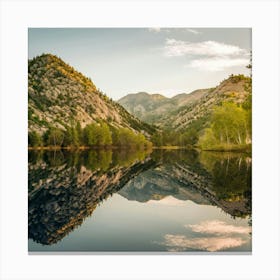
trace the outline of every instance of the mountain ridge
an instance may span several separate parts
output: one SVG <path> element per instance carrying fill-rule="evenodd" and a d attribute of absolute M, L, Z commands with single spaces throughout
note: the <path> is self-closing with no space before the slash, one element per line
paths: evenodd
<path fill-rule="evenodd" d="M 142 101 L 143 97 L 142 92 L 137 93 L 133 95 L 130 93 L 117 101 L 130 112 L 145 122 L 155 125 L 163 129 L 170 129 L 181 130 L 187 128 L 190 124 L 199 119 L 207 119 L 210 115 L 214 107 L 219 105 L 223 102 L 233 102 L 239 104 L 243 103 L 249 94 L 244 87 L 250 78 L 243 75 L 231 75 L 230 77 L 224 80 L 214 88 L 198 89 L 188 93 L 183 93 L 176 95 L 171 98 L 166 97 L 160 102 L 152 100 L 152 95 L 148 95 L 145 92 L 145 102 Z"/>
<path fill-rule="evenodd" d="M 199 89 L 188 93 L 181 93 L 176 95 L 172 97 L 167 97 L 159 93 L 152 94 L 145 92 L 131 93 L 119 99 L 117 102 L 127 109 L 127 111 L 134 115 L 138 118 L 145 122 L 152 123 L 150 124 L 156 123 L 158 119 L 168 112 L 173 111 L 185 105 L 186 103 L 193 102 L 199 98 L 210 89 Z"/>

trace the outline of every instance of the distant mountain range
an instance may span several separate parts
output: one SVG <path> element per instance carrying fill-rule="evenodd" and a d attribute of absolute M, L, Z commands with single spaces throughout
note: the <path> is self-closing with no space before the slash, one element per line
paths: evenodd
<path fill-rule="evenodd" d="M 175 96 L 171 98 L 166 97 L 160 94 L 150 94 L 145 92 L 141 92 L 133 94 L 129 94 L 118 100 L 119 104 L 120 104 L 124 107 L 132 114 L 144 121 L 152 123 L 156 123 L 162 117 L 172 111 L 176 110 L 184 105 L 189 104 L 197 100 L 203 96 L 210 89 L 200 89 L 202 90 L 197 90 L 189 94 L 183 93 Z"/>
<path fill-rule="evenodd" d="M 162 128 L 181 130 L 186 128 L 193 122 L 201 119 L 206 121 L 214 107 L 225 101 L 232 101 L 236 103 L 240 103 L 244 102 L 249 93 L 244 88 L 247 79 L 248 78 L 242 75 L 232 76 L 223 81 L 215 88 L 201 89 L 196 90 L 188 94 L 183 93 L 170 98 L 165 97 L 159 94 L 149 94 L 145 92 L 141 92 L 133 94 L 129 94 L 117 101 L 129 112 L 145 122 L 156 125 Z"/>
<path fill-rule="evenodd" d="M 147 135 L 154 131 L 153 127 L 144 123 L 129 113 L 120 105 L 108 97 L 100 90 L 95 85 L 92 81 L 56 56 L 49 54 L 44 54 L 34 58 L 28 62 L 28 126 L 29 132 L 34 131 L 42 135 L 50 126 L 59 128 L 63 130 L 73 124 L 79 122 L 82 128 L 91 123 L 102 121 L 116 128 L 127 128 L 135 132 L 142 132 Z"/>

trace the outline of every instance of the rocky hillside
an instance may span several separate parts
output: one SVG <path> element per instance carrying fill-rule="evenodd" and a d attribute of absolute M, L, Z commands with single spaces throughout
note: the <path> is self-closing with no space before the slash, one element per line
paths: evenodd
<path fill-rule="evenodd" d="M 206 93 L 210 90 L 208 89 L 201 89 L 190 93 L 190 94 L 183 93 L 177 95 L 172 98 L 167 98 L 162 95 L 158 94 L 149 94 L 145 92 L 141 92 L 133 94 L 129 94 L 119 100 L 118 102 L 131 113 L 143 121 L 150 123 L 156 123 L 171 111 L 177 110 L 179 108 L 186 105 L 186 104 L 190 104 L 202 97 Z"/>
<path fill-rule="evenodd" d="M 207 92 L 203 94 L 193 102 L 188 102 L 176 110 L 171 112 L 158 121 L 157 124 L 162 127 L 178 130 L 181 130 L 186 128 L 195 121 L 200 120 L 203 122 L 207 122 L 207 120 L 211 113 L 214 107 L 220 105 L 224 102 L 232 101 L 239 104 L 244 102 L 249 94 L 245 89 L 249 78 L 242 75 L 232 76 L 222 82 L 215 88 L 211 89 Z"/>
<path fill-rule="evenodd" d="M 34 58 L 28 62 L 28 116 L 29 132 L 34 131 L 42 135 L 50 126 L 62 129 L 75 123 L 79 122 L 82 128 L 89 124 L 100 120 L 114 127 L 119 128 L 121 127 L 128 128 L 136 132 L 142 132 L 148 134 L 153 132 L 153 127 L 142 122 L 138 119 L 130 114 L 121 106 L 109 98 L 98 89 L 91 80 L 57 57 L 50 54 L 44 54 Z"/>
<path fill-rule="evenodd" d="M 179 131 L 186 128 L 195 121 L 200 120 L 201 122 L 205 122 L 209 116 L 214 106 L 220 105 L 223 101 L 232 101 L 236 103 L 240 103 L 244 102 L 249 93 L 245 90 L 245 86 L 249 78 L 242 75 L 235 76 L 231 76 L 227 79 L 221 82 L 217 87 L 209 89 L 200 89 L 187 94 L 185 93 L 177 95 L 172 98 L 162 98 L 154 100 L 154 95 L 149 95 L 146 93 L 130 94 L 117 101 L 122 105 L 131 113 L 134 114 L 142 120 L 156 125 L 162 128 L 166 128 Z"/>

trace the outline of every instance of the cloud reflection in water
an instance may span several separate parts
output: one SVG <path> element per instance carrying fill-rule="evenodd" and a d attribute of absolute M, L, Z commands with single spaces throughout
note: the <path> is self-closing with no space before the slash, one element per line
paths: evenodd
<path fill-rule="evenodd" d="M 188 238 L 188 235 L 176 234 L 168 234 L 164 235 L 164 240 L 163 244 L 166 246 L 168 251 L 174 252 L 192 250 L 200 250 L 212 252 L 224 250 L 241 246 L 247 243 L 249 240 L 248 236 L 251 231 L 251 227 L 230 225 L 222 221 L 214 220 L 210 221 L 204 221 L 199 224 L 189 225 L 185 225 L 186 228 L 190 228 L 195 233 L 207 234 L 211 236 L 196 237 Z"/>
<path fill-rule="evenodd" d="M 206 221 L 202 222 L 199 224 L 189 225 L 185 225 L 185 227 L 189 227 L 195 232 L 213 234 L 219 235 L 232 234 L 248 234 L 251 232 L 251 228 L 249 227 L 242 226 L 238 226 L 227 224 L 225 222 L 217 220 L 213 220 L 211 221 Z"/>

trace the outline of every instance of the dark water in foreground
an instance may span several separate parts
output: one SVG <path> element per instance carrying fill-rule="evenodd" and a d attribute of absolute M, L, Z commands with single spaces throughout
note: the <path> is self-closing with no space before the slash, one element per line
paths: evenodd
<path fill-rule="evenodd" d="M 156 150 L 150 155 L 140 151 L 118 151 L 104 150 L 75 152 L 59 151 L 29 151 L 28 200 L 29 198 L 28 219 L 29 251 L 162 251 L 180 252 L 201 251 L 215 252 L 220 251 L 251 252 L 251 157 L 245 154 L 201 152 L 182 150 Z"/>

